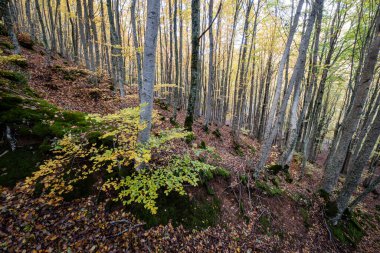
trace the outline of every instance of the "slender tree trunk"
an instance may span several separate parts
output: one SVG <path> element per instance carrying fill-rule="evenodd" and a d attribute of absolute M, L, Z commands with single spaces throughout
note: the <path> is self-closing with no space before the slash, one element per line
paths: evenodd
<path fill-rule="evenodd" d="M 210 27 L 209 32 L 209 74 L 207 87 L 207 97 L 205 103 L 206 107 L 205 116 L 205 128 L 207 129 L 211 119 L 211 113 L 213 109 L 212 106 L 212 95 L 214 87 L 215 78 L 214 73 L 214 44 L 213 29 L 214 28 Z M 210 0 L 209 5 L 209 10 L 208 14 L 209 22 L 209 26 L 211 26 L 213 21 L 213 0 Z"/>
<path fill-rule="evenodd" d="M 142 106 L 140 113 L 140 120 L 148 125 L 144 129 L 140 131 L 139 136 L 139 142 L 143 143 L 147 143 L 149 139 L 152 121 L 153 100 L 154 84 L 155 80 L 156 58 L 157 36 L 158 32 L 158 28 L 160 20 L 160 0 L 148 0 L 147 5 L 147 20 L 145 36 L 144 52 L 143 73 L 143 83 L 140 101 L 140 105 Z"/>
<path fill-rule="evenodd" d="M 191 85 L 189 97 L 188 102 L 187 115 L 185 121 L 185 128 L 191 132 L 194 119 L 194 110 L 196 95 L 198 87 L 199 73 L 199 67 L 198 63 L 199 55 L 199 46 L 200 24 L 200 0 L 192 0 L 191 8 L 192 12 L 191 14 L 192 24 L 192 31 L 191 40 L 192 44 L 191 65 Z"/>
<path fill-rule="evenodd" d="M 16 54 L 20 54 L 22 52 L 21 51 L 14 29 L 14 25 L 12 21 L 11 13 L 10 11 L 9 0 L 1 0 L 0 3 L 0 17 L 2 16 L 4 20 L 4 23 L 6 27 L 8 34 L 8 35 L 11 39 L 14 48 L 13 52 Z"/>
<path fill-rule="evenodd" d="M 138 40 L 138 36 L 136 26 L 136 17 L 135 13 L 136 9 L 136 1 L 138 0 L 132 0 L 131 9 L 131 18 L 133 37 L 133 42 L 136 54 L 137 70 L 138 79 L 137 77 L 138 82 L 139 96 L 140 97 L 141 97 L 142 83 L 142 77 L 141 52 L 140 54 L 141 51 Z"/>
<path fill-rule="evenodd" d="M 25 9 L 28 22 L 30 29 L 30 33 L 32 40 L 36 40 L 35 27 L 34 23 L 31 16 L 31 0 L 26 0 L 25 5 Z"/>
<path fill-rule="evenodd" d="M 88 0 L 88 5 L 89 19 L 90 19 L 89 21 L 91 25 L 92 35 L 92 40 L 94 45 L 95 53 L 95 66 L 94 70 L 100 68 L 100 57 L 99 48 L 98 35 L 97 28 L 95 22 L 94 9 L 92 0 Z"/>
<path fill-rule="evenodd" d="M 50 26 L 50 30 L 51 48 L 51 53 L 54 54 L 57 52 L 56 41 L 56 35 L 55 33 L 56 29 L 56 25 L 54 21 L 53 11 L 52 10 L 51 1 L 47 1 L 49 16 Z"/>
<path fill-rule="evenodd" d="M 84 26 L 82 10 L 82 7 L 81 0 L 76 0 L 77 4 L 77 5 L 78 25 L 79 29 L 80 38 L 84 56 L 85 60 L 85 64 L 87 69 L 91 69 L 91 67 L 88 50 L 85 33 Z M 39 0 L 35 0 L 37 1 Z"/>

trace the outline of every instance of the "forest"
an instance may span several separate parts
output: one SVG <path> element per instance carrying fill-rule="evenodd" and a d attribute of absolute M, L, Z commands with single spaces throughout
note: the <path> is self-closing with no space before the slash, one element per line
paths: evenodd
<path fill-rule="evenodd" d="M 380 0 L 0 0 L 0 252 L 327 252 L 380 252 Z"/>

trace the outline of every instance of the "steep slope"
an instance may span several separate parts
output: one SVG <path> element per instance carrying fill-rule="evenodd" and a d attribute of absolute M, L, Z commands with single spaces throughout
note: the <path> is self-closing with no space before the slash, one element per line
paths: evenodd
<path fill-rule="evenodd" d="M 305 180 L 295 181 L 299 176 L 299 160 L 295 160 L 287 173 L 274 171 L 261 181 L 253 182 L 250 178 L 252 164 L 257 159 L 255 151 L 261 147 L 248 136 L 242 135 L 239 145 L 233 142 L 230 128 L 226 126 L 219 128 L 212 126 L 208 132 L 204 132 L 202 118 L 194 124 L 194 136 L 189 145 L 183 141 L 176 144 L 178 154 L 196 147 L 213 149 L 215 164 L 228 170 L 231 177 L 218 176 L 198 188 L 188 187 L 189 198 L 184 202 L 176 196 L 162 201 L 160 217 L 144 216 L 141 210 L 140 221 L 128 210 L 93 191 L 86 197 L 80 196 L 56 206 L 47 205 L 37 197 L 31 198 L 23 192 L 23 177 L 28 176 L 44 157 L 34 160 L 38 151 L 49 146 L 49 142 L 65 133 L 65 128 L 74 131 L 84 131 L 86 126 L 83 122 L 84 113 L 110 113 L 125 107 L 137 105 L 137 94 L 133 87 L 126 87 L 129 94 L 124 100 L 113 95 L 107 77 L 97 75 L 57 57 L 53 60 L 51 68 L 46 66 L 42 48 L 35 46 L 33 50 L 23 48 L 23 55 L 26 60 L 22 67 L 7 62 L 2 70 L 0 95 L 1 123 L 4 131 L 7 125 L 16 133 L 17 144 L 25 143 L 21 148 L 36 146 L 32 153 L 24 156 L 9 151 L 9 143 L 3 143 L 9 152 L 0 156 L 0 166 L 3 161 L 31 161 L 26 166 L 29 171 L 12 182 L 20 181 L 14 188 L 1 188 L 0 236 L 1 240 L 0 248 L 10 252 L 26 250 L 105 252 L 119 252 L 123 250 L 142 252 L 158 251 L 173 252 L 293 252 L 297 251 L 318 252 L 351 252 L 356 239 L 340 231 L 342 241 L 346 241 L 346 246 L 334 238 L 323 217 L 323 200 L 314 195 L 321 177 L 320 167 L 308 166 Z M 366 237 L 358 246 L 357 251 L 375 252 L 379 248 L 376 239 L 379 234 L 379 224 L 365 212 L 359 216 L 359 222 L 366 232 Z M 158 102 L 155 106 L 159 120 L 152 132 L 174 127 L 170 122 L 171 111 Z M 199 221 L 213 226 L 203 230 L 191 230 L 188 223 L 178 220 L 193 216 Z M 165 224 L 149 228 L 140 224 L 152 222 L 156 226 L 155 221 L 164 216 Z M 179 124 L 183 124 L 185 113 L 181 111 L 178 116 Z M 378 212 L 364 208 L 367 212 L 379 216 Z M 193 199 L 202 200 L 199 205 L 193 205 Z M 14 163 L 13 171 L 22 165 Z M 8 43 L 6 38 L 0 38 L 3 44 Z M 23 127 L 27 127 L 24 135 L 20 134 Z M 272 152 L 272 162 L 278 154 Z M 1 56 L 8 56 L 5 49 Z M 196 209 L 206 210 L 196 213 Z M 81 112 L 65 111 L 74 110 Z"/>

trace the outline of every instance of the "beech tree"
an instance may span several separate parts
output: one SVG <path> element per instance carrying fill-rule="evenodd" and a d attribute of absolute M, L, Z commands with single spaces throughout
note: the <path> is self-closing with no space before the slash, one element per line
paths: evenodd
<path fill-rule="evenodd" d="M 154 85 L 155 81 L 156 65 L 156 56 L 157 38 L 160 14 L 160 1 L 154 0 L 148 0 L 147 7 L 147 20 L 145 34 L 144 52 L 143 69 L 143 83 L 141 92 L 140 105 L 141 105 L 140 120 L 146 124 L 146 127 L 140 131 L 139 136 L 139 141 L 142 143 L 146 143 L 149 139 L 150 132 L 152 123 L 153 99 Z"/>

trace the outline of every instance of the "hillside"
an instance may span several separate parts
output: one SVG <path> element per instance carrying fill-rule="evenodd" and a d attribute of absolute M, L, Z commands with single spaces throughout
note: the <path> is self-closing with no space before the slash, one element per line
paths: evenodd
<path fill-rule="evenodd" d="M 339 227 L 330 227 L 325 219 L 324 200 L 316 194 L 322 174 L 322 168 L 318 165 L 307 164 L 305 175 L 301 180 L 300 161 L 296 155 L 287 173 L 274 164 L 269 169 L 270 173 L 255 181 L 251 179 L 251 164 L 255 163 L 260 145 L 248 135 L 241 134 L 240 143 L 236 144 L 229 126 L 218 127 L 213 125 L 205 132 L 202 117 L 196 120 L 193 127 L 193 134 L 190 140 L 182 139 L 170 142 L 171 150 L 152 155 L 152 160 L 188 153 L 196 157 L 195 148 L 203 150 L 199 158 L 223 170 L 212 174 L 196 187 L 185 185 L 187 196 L 182 196 L 172 193 L 167 196 L 162 194 L 157 201 L 158 213 L 154 216 L 137 205 L 129 205 L 125 207 L 119 202 L 111 201 L 116 196 L 101 193 L 96 181 L 87 180 L 84 185 L 77 185 L 79 190 L 59 203 L 50 204 L 37 194 L 31 196 L 25 189 L 25 177 L 30 176 L 43 161 L 53 155 L 51 148 L 55 140 L 70 132 L 86 133 L 88 126 L 85 120 L 87 113 L 97 113 L 104 116 L 138 104 L 136 87 L 125 87 L 128 95 L 123 99 L 112 93 L 110 80 L 105 76 L 100 76 L 55 55 L 49 67 L 44 60 L 44 50 L 38 44 L 31 49 L 22 48 L 21 63 L 14 63 L 9 54 L 10 41 L 5 37 L 1 37 L 2 52 L 0 100 L 1 126 L 4 133 L 9 130 L 15 140 L 15 150 L 11 150 L 5 137 L 1 143 L 0 157 L 1 207 L 0 248 L 5 252 L 58 252 L 116 252 L 125 251 L 148 252 L 355 252 L 378 252 L 380 248 L 378 239 L 380 235 L 380 200 L 376 195 L 370 194 L 353 215 L 355 217 Z M 173 129 L 177 126 L 171 122 L 172 108 L 157 100 L 154 106 L 157 116 L 152 131 L 157 134 L 164 129 Z M 177 118 L 178 125 L 183 125 L 186 112 L 180 111 Z M 278 153 L 272 152 L 269 163 L 276 160 Z"/>

